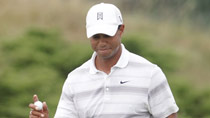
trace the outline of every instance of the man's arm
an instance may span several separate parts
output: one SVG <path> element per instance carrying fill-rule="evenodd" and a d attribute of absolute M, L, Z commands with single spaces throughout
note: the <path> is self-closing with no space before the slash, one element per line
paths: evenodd
<path fill-rule="evenodd" d="M 75 104 L 73 98 L 73 94 L 71 93 L 73 93 L 71 89 L 72 85 L 70 85 L 70 75 L 69 73 L 68 77 L 65 82 L 63 86 L 62 92 L 61 95 L 57 108 L 54 118 L 79 118 L 77 109 L 75 108 Z"/>
<path fill-rule="evenodd" d="M 177 118 L 177 113 L 172 113 L 174 114 L 169 115 L 167 118 Z"/>
<path fill-rule="evenodd" d="M 152 117 L 165 118 L 177 118 L 177 113 L 179 109 L 174 99 L 173 95 L 166 78 L 164 74 L 161 69 L 157 66 L 155 67 L 154 67 L 151 79 L 151 83 L 149 87 L 148 94 L 149 92 L 148 98 L 150 110 L 150 113 L 154 116 Z"/>

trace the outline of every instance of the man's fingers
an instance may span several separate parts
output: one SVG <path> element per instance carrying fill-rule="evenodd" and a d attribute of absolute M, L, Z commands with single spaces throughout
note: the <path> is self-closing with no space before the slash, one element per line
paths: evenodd
<path fill-rule="evenodd" d="M 29 115 L 29 118 L 39 118 L 39 117 L 31 115 Z"/>
<path fill-rule="evenodd" d="M 33 96 L 33 100 L 34 102 L 39 101 L 38 96 L 36 94 Z"/>
<path fill-rule="evenodd" d="M 48 113 L 48 107 L 46 103 L 47 102 L 43 102 L 43 112 Z"/>
<path fill-rule="evenodd" d="M 32 110 L 36 110 L 36 104 L 35 106 L 32 102 L 30 105 L 29 103 L 29 108 L 34 109 Z"/>
<path fill-rule="evenodd" d="M 45 115 L 43 113 L 36 111 L 31 111 L 30 116 L 38 117 L 39 118 L 39 117 L 44 118 Z"/>
<path fill-rule="evenodd" d="M 29 108 L 31 108 L 30 115 L 29 113 L 29 118 L 48 118 L 49 116 L 48 108 L 46 102 L 41 103 L 43 104 L 42 110 L 40 110 L 37 108 L 41 105 L 36 104 L 38 105 L 37 107 L 34 103 L 40 100 L 38 98 L 38 96 L 36 94 L 33 96 L 33 101 L 35 102 L 30 104 L 29 103 Z"/>

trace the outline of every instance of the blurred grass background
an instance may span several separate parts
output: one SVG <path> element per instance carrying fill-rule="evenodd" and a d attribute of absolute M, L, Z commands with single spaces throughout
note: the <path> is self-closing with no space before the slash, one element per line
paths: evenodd
<path fill-rule="evenodd" d="M 63 83 L 68 73 L 91 57 L 92 51 L 90 47 L 89 42 L 86 37 L 85 26 L 85 19 L 88 9 L 93 5 L 104 1 L 100 0 L 8 0 L 0 0 L 0 93 L 0 118 L 19 118 L 28 117 L 29 110 L 28 105 L 32 100 L 33 94 L 38 94 L 41 101 L 47 101 L 50 111 L 50 116 L 53 117 L 61 92 Z M 123 42 L 130 51 L 143 56 L 154 63 L 158 64 L 163 70 L 167 77 L 177 103 L 180 108 L 179 115 L 180 118 L 210 118 L 210 90 L 209 86 L 210 80 L 210 14 L 210 0 L 156 0 L 152 1 L 144 0 L 122 0 L 118 1 L 112 0 L 107 0 L 103 2 L 112 3 L 119 7 L 123 15 L 125 26 L 125 30 Z"/>

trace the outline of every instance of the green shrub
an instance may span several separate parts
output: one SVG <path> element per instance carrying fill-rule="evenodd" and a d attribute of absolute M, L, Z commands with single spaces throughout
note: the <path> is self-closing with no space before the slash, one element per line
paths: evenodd
<path fill-rule="evenodd" d="M 183 78 L 172 78 L 176 81 L 171 82 L 171 88 L 176 99 L 176 101 L 180 109 L 179 112 L 179 116 L 182 118 L 209 118 L 210 116 L 209 109 L 210 111 L 210 89 L 207 88 L 203 89 L 197 89 L 188 81 L 187 81 Z"/>
<path fill-rule="evenodd" d="M 63 83 L 66 78 L 68 73 L 80 65 L 90 57 L 91 51 L 88 46 L 84 43 L 80 43 L 76 42 L 63 40 L 59 33 L 53 30 L 49 31 L 34 28 L 27 31 L 23 36 L 10 40 L 1 40 L 0 53 L 1 57 L 0 61 L 0 65 L 2 65 L 0 75 L 0 101 L 2 102 L 0 106 L 0 111 L 1 117 L 16 118 L 24 117 L 28 117 L 29 110 L 28 105 L 32 100 L 33 94 L 39 94 L 40 100 L 44 100 L 48 103 L 51 113 L 51 117 L 53 117 L 61 92 Z"/>
<path fill-rule="evenodd" d="M 153 42 L 151 41 L 153 40 L 140 36 L 142 35 L 133 34 L 132 34 L 125 36 L 125 37 L 122 41 L 125 45 L 126 48 L 130 51 L 139 55 L 140 55 L 145 58 L 161 67 L 164 71 L 165 72 L 172 72 L 176 70 L 178 65 L 179 57 L 174 50 L 173 50 L 169 48 L 163 48 L 159 47 L 157 48 Z"/>

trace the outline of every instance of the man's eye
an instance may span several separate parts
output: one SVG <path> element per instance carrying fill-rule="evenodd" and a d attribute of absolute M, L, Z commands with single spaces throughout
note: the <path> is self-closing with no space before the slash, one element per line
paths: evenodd
<path fill-rule="evenodd" d="M 95 34 L 97 35 L 93 35 L 92 38 L 95 39 L 106 38 L 110 38 L 111 36 L 103 34 Z"/>
<path fill-rule="evenodd" d="M 101 37 L 98 35 L 93 35 L 92 38 L 95 39 L 99 39 Z"/>
<path fill-rule="evenodd" d="M 104 38 L 110 38 L 112 36 L 107 35 L 104 35 Z"/>

